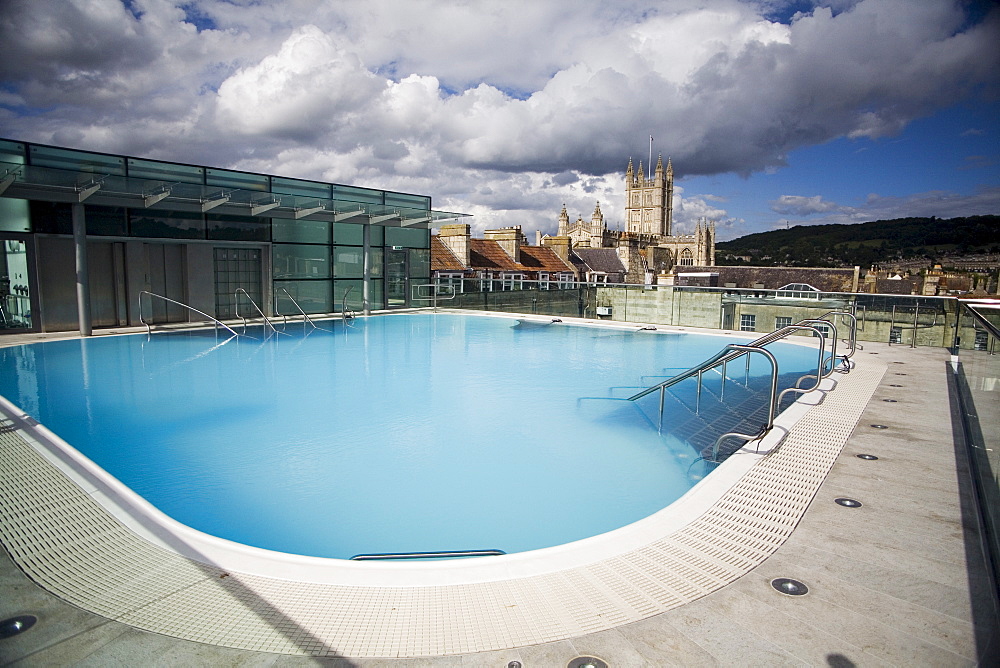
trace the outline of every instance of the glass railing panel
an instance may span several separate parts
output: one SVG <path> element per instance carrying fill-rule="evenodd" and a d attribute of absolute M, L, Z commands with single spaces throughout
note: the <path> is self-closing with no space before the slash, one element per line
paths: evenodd
<path fill-rule="evenodd" d="M 999 575 L 1000 553 L 1000 430 L 996 429 L 1000 422 L 1000 345 L 997 334 L 1000 328 L 988 326 L 1000 322 L 1000 306 L 978 306 L 962 308 L 979 312 L 988 324 L 980 323 L 980 336 L 976 337 L 972 348 L 967 348 L 964 339 L 959 351 L 958 382 L 965 422 L 972 472 L 976 485 L 995 575 Z M 961 317 L 964 322 L 973 315 L 967 312 Z"/>

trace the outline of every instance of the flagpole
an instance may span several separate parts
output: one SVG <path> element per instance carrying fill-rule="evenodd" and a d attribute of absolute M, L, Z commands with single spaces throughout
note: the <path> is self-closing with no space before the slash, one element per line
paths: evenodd
<path fill-rule="evenodd" d="M 652 150 L 653 136 L 650 134 L 649 155 L 647 165 L 647 180 L 651 180 L 651 156 Z"/>

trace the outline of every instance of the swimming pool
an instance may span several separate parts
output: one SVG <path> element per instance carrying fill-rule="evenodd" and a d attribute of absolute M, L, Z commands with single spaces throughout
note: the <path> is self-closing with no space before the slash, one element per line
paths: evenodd
<path fill-rule="evenodd" d="M 359 319 L 350 327 L 326 322 L 327 331 L 289 327 L 289 335 L 254 341 L 240 338 L 219 346 L 212 332 L 103 337 L 0 349 L 0 392 L 170 517 L 206 533 L 267 550 L 340 559 L 359 553 L 484 549 L 525 552 L 581 539 L 643 519 L 681 496 L 709 470 L 681 433 L 657 431 L 633 403 L 580 398 L 613 397 L 623 388 L 652 385 L 651 375 L 667 375 L 698 362 L 740 338 L 512 321 L 508 318 L 411 314 Z M 815 349 L 787 344 L 774 347 L 783 371 L 796 376 L 815 366 Z M 691 408 L 677 401 L 675 418 Z"/>

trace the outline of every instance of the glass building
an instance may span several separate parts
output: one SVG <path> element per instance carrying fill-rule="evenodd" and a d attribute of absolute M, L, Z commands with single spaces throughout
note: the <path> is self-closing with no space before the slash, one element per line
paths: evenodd
<path fill-rule="evenodd" d="M 0 332 L 81 330 L 139 324 L 139 294 L 146 290 L 224 320 L 251 312 L 250 298 L 268 315 L 372 310 L 420 305 L 416 286 L 430 282 L 430 226 L 466 215 L 433 210 L 429 196 L 84 151 L 0 139 Z M 199 320 L 191 311 L 164 299 L 149 299 L 142 307 L 144 321 L 158 323 Z"/>

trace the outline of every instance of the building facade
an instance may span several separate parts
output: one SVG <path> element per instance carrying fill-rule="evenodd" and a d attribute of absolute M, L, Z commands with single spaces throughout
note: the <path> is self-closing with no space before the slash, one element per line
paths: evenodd
<path fill-rule="evenodd" d="M 413 304 L 414 288 L 430 281 L 430 225 L 464 216 L 433 210 L 429 196 L 78 150 L 0 139 L 0 332 L 79 330 L 89 335 L 91 328 L 205 320 L 195 310 L 222 320 L 261 311 L 268 315 L 330 312 L 404 307 Z"/>

